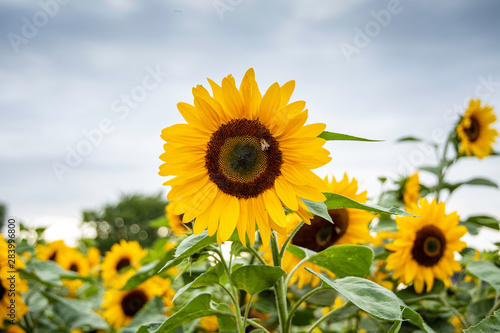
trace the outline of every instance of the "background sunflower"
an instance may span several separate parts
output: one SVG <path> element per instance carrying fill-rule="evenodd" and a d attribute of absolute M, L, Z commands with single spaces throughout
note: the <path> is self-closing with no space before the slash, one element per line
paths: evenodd
<path fill-rule="evenodd" d="M 236 228 L 242 244 L 246 244 L 246 234 L 253 245 L 256 222 L 264 243 L 268 243 L 272 229 L 285 234 L 286 221 L 283 205 L 295 212 L 308 224 L 312 216 L 302 200 L 325 201 L 321 190 L 323 183 L 311 170 L 322 166 L 330 161 L 329 152 L 322 147 L 326 140 L 316 137 L 326 128 L 324 124 L 304 125 L 309 115 L 303 101 L 289 103 L 295 84 L 293 80 L 281 86 L 275 82 L 262 97 L 256 82 L 253 69 L 248 69 L 238 89 L 231 74 L 223 79 L 221 87 L 210 79 L 213 96 L 202 86 L 193 87 L 194 105 L 179 102 L 178 109 L 188 124 L 179 124 L 163 129 L 161 137 L 167 142 L 164 146 L 165 152 L 159 158 L 165 162 L 160 166 L 160 176 L 176 176 L 163 184 L 173 187 L 166 198 L 179 201 L 174 214 L 183 215 L 183 223 L 195 220 L 193 233 L 198 234 L 207 228 L 209 236 L 216 234 L 219 243 L 228 239 Z"/>
<path fill-rule="evenodd" d="M 434 278 L 442 280 L 447 284 L 451 284 L 449 277 L 462 269 L 461 265 L 454 259 L 455 251 L 461 251 L 467 244 L 459 239 L 467 232 L 467 227 L 458 225 L 459 217 L 456 212 L 446 215 L 444 202 L 438 203 L 435 199 L 431 202 L 420 198 L 418 205 L 414 205 L 411 212 L 417 217 L 395 217 L 399 229 L 393 242 L 384 246 L 392 252 L 387 259 L 386 269 L 393 271 L 392 275 L 393 279 L 398 279 L 400 283 L 409 284 L 414 281 L 414 288 L 417 293 L 422 293 L 425 282 L 427 293 L 433 288 Z"/>
<path fill-rule="evenodd" d="M 65 251 L 61 252 L 60 261 L 60 266 L 64 269 L 70 271 L 76 272 L 80 276 L 85 277 L 89 276 L 90 272 L 89 262 L 88 262 L 86 257 L 80 252 L 76 249 L 70 248 Z M 70 297 L 76 297 L 76 293 L 77 289 L 83 285 L 83 281 L 76 279 L 72 280 L 68 279 L 63 279 L 62 282 L 69 290 Z"/>
<path fill-rule="evenodd" d="M 496 116 L 493 112 L 493 108 L 487 105 L 481 108 L 481 101 L 472 99 L 466 111 L 456 129 L 460 144 L 459 152 L 469 156 L 473 155 L 481 159 L 490 155 L 493 149 L 493 145 L 495 142 L 498 135 L 498 131 L 490 126 L 496 121 Z"/>
<path fill-rule="evenodd" d="M 111 287 L 120 288 L 124 285 L 129 278 L 134 275 L 136 269 L 140 268 L 139 261 L 147 256 L 147 251 L 142 249 L 138 242 L 134 241 L 130 241 L 120 240 L 120 243 L 113 245 L 110 251 L 106 252 L 101 265 L 102 275 L 104 285 Z M 132 268 L 121 273 L 119 273 L 121 270 L 128 267 Z"/>

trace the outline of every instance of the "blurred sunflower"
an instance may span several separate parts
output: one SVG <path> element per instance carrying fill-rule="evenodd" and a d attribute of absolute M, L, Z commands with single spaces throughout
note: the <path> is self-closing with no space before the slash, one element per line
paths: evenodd
<path fill-rule="evenodd" d="M 82 253 L 75 249 L 71 248 L 61 253 L 62 255 L 60 256 L 59 263 L 62 268 L 66 270 L 76 272 L 79 276 L 86 277 L 90 275 L 90 269 L 89 264 L 86 258 Z M 83 281 L 77 279 L 73 280 L 67 279 L 62 280 L 63 285 L 69 289 L 69 297 L 76 297 L 76 293 L 77 289 L 83 285 Z"/>
<path fill-rule="evenodd" d="M 47 245 L 42 244 L 37 244 L 36 249 L 37 249 L 36 258 L 41 260 L 46 261 L 50 260 L 59 263 L 60 257 L 60 253 L 70 249 L 64 242 L 63 240 L 59 240 L 48 243 Z"/>
<path fill-rule="evenodd" d="M 355 209 L 346 208 L 344 209 L 333 209 L 329 210 L 329 214 L 334 222 L 334 224 L 318 216 L 314 217 L 310 225 L 303 225 L 291 240 L 291 244 L 303 247 L 318 252 L 322 251 L 334 245 L 347 244 L 361 244 L 372 242 L 373 238 L 369 232 L 368 225 L 375 216 L 367 211 Z M 358 187 L 356 179 L 349 180 L 347 174 L 344 174 L 343 179 L 338 182 L 333 176 L 330 182 L 326 176 L 324 182 L 326 188 L 328 192 L 340 194 L 361 203 L 365 203 L 367 199 L 367 191 L 358 193 Z M 306 267 L 310 268 L 317 272 L 321 272 L 321 267 L 310 262 L 306 262 L 301 269 L 297 270 L 290 280 L 291 285 L 297 282 L 297 287 L 301 288 L 305 285 L 310 284 L 314 288 L 319 282 L 319 278 L 303 269 Z M 285 252 L 282 264 L 285 271 L 289 272 L 302 260 L 289 252 Z M 288 223 L 287 228 L 288 235 L 302 219 L 297 214 L 288 214 L 287 219 Z M 279 235 L 278 240 L 280 244 L 284 243 L 286 236 Z"/>
<path fill-rule="evenodd" d="M 156 276 L 129 290 L 108 289 L 104 294 L 102 307 L 104 311 L 103 316 L 113 328 L 117 330 L 122 327 L 129 325 L 134 316 L 155 296 L 162 297 L 167 307 L 171 307 L 172 303 L 171 301 L 174 291 L 170 288 L 170 284 L 166 279 L 164 283 L 159 281 L 160 277 Z"/>
<path fill-rule="evenodd" d="M 86 256 L 92 275 L 97 276 L 99 272 L 99 268 L 101 263 L 101 253 L 99 249 L 95 247 L 90 247 L 92 248 L 88 248 Z"/>
<path fill-rule="evenodd" d="M 412 217 L 404 216 L 395 218 L 399 228 L 395 241 L 385 246 L 388 250 L 393 252 L 387 259 L 386 269 L 392 271 L 392 278 L 409 285 L 413 280 L 415 292 L 422 293 L 425 282 L 428 292 L 433 288 L 434 278 L 442 280 L 449 286 L 451 282 L 448 277 L 461 270 L 461 266 L 454 258 L 455 251 L 461 251 L 467 244 L 459 239 L 467 232 L 467 227 L 458 225 L 459 217 L 455 212 L 445 215 L 445 203 L 438 203 L 435 199 L 431 202 L 420 198 L 418 205 L 413 205 L 412 213 L 418 217 Z"/>
<path fill-rule="evenodd" d="M 20 294 L 28 291 L 28 281 L 23 279 L 22 280 L 17 270 L 25 267 L 25 265 L 18 255 L 15 253 L 15 269 L 10 266 L 9 259 L 9 250 L 12 250 L 2 236 L 0 239 L 0 328 L 4 328 L 4 320 L 13 320 L 10 316 L 11 311 L 9 307 L 13 303 L 10 301 L 14 300 L 15 304 L 15 321 L 19 321 L 21 317 L 25 315 L 28 311 L 28 309 L 23 300 Z M 14 287 L 12 284 L 10 278 L 15 274 Z M 13 269 L 17 273 L 12 273 Z"/>
<path fill-rule="evenodd" d="M 110 287 L 119 288 L 123 287 L 127 280 L 135 274 L 135 270 L 139 268 L 139 261 L 145 257 L 147 253 L 140 245 L 137 241 L 130 241 L 128 242 L 122 239 L 119 244 L 115 244 L 112 246 L 110 251 L 106 252 L 101 265 L 102 276 L 104 285 Z M 127 267 L 133 268 L 120 273 L 119 271 Z"/>
<path fill-rule="evenodd" d="M 6 333 L 26 333 L 24 329 L 17 325 L 9 325 L 8 327 L 7 325 Z"/>
<path fill-rule="evenodd" d="M 492 147 L 495 142 L 498 135 L 498 131 L 490 126 L 492 124 L 496 121 L 496 116 L 493 112 L 493 108 L 486 105 L 481 108 L 481 101 L 472 99 L 465 113 L 457 126 L 456 130 L 460 143 L 460 147 L 459 152 L 469 156 L 473 155 L 481 159 L 490 155 L 494 147 Z"/>
<path fill-rule="evenodd" d="M 203 330 L 210 332 L 218 332 L 219 330 L 218 321 L 216 316 L 206 316 L 208 317 L 203 317 L 199 322 L 199 324 Z"/>
<path fill-rule="evenodd" d="M 183 215 L 183 223 L 195 220 L 193 233 L 198 234 L 207 229 L 209 235 L 217 234 L 218 243 L 228 240 L 236 227 L 241 242 L 246 245 L 246 234 L 254 245 L 255 221 L 265 244 L 269 242 L 272 229 L 284 234 L 286 225 L 284 206 L 297 213 L 307 224 L 312 217 L 301 198 L 316 201 L 324 201 L 322 181 L 311 170 L 324 165 L 330 161 L 329 152 L 322 147 L 326 140 L 317 137 L 327 126 L 320 123 L 304 126 L 308 116 L 303 100 L 288 104 L 295 85 L 293 80 L 280 87 L 278 83 L 273 84 L 262 97 L 256 82 L 253 69 L 248 69 L 238 90 L 234 78 L 230 75 L 223 79 L 221 86 L 209 79 L 213 95 L 200 85 L 193 89 L 194 105 L 179 103 L 178 108 L 187 123 L 174 125 L 163 130 L 161 136 L 167 142 L 164 146 L 165 151 L 159 158 L 166 163 L 160 166 L 159 175 L 164 176 L 177 176 L 163 183 L 172 187 L 167 197 L 170 200 L 179 200 L 174 214 Z"/>
<path fill-rule="evenodd" d="M 405 206 L 409 207 L 414 204 L 416 204 L 420 196 L 420 190 L 419 175 L 418 173 L 414 173 L 414 174 L 407 178 L 404 186 L 403 195 L 403 202 Z"/>
<path fill-rule="evenodd" d="M 170 229 L 175 236 L 181 236 L 188 232 L 190 231 L 185 227 L 183 221 L 182 223 L 182 219 L 183 215 L 179 215 L 175 214 L 175 211 L 177 207 L 177 201 L 172 201 L 165 207 L 166 211 L 166 217 L 168 221 Z"/>

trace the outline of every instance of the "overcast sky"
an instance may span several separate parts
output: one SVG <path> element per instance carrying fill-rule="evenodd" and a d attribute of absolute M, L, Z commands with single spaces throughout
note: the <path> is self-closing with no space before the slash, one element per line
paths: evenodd
<path fill-rule="evenodd" d="M 415 171 L 415 163 L 423 157 L 432 164 L 432 154 L 416 145 L 396 145 L 393 140 L 404 135 L 437 138 L 452 127 L 472 96 L 480 98 L 500 111 L 500 1 L 329 1 L 310 1 L 192 0 L 188 1 L 76 0 L 1 0 L 0 10 L 0 200 L 8 205 L 8 214 L 31 224 L 52 224 L 47 237 L 73 239 L 80 236 L 77 227 L 83 209 L 93 209 L 117 200 L 121 193 L 154 193 L 162 190 L 163 179 L 157 175 L 163 144 L 159 134 L 163 128 L 183 121 L 176 108 L 178 101 L 192 102 L 191 88 L 199 83 L 207 87 L 207 76 L 219 82 L 228 74 L 233 74 L 239 83 L 246 69 L 253 67 L 262 92 L 274 82 L 297 81 L 293 100 L 306 100 L 309 111 L 309 122 L 325 122 L 331 131 L 384 140 L 380 143 L 327 143 L 334 161 L 317 173 L 340 176 L 345 172 L 359 179 L 361 187 L 374 197 L 380 190 L 377 177 Z M 500 190 L 470 187 L 459 189 L 449 201 L 449 211 L 456 210 L 463 216 L 488 213 L 500 218 Z M 500 161 L 498 157 L 479 161 L 472 159 L 460 162 L 449 176 L 455 180 L 484 176 L 500 182 Z"/>

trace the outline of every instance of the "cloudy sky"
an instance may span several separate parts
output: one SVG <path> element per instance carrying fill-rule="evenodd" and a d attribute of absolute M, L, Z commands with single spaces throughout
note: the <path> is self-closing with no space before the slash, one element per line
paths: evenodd
<path fill-rule="evenodd" d="M 116 201 L 120 194 L 133 192 L 150 193 L 161 192 L 163 179 L 157 175 L 162 150 L 161 129 L 183 121 L 176 108 L 177 101 L 192 102 L 191 88 L 199 83 L 207 86 L 207 76 L 219 82 L 228 74 L 233 74 L 238 82 L 248 68 L 253 67 L 262 91 L 276 82 L 296 81 L 295 100 L 305 100 L 310 111 L 309 122 L 325 122 L 331 131 L 385 140 L 381 143 L 327 143 L 334 161 L 317 173 L 341 176 L 344 172 L 359 179 L 362 188 L 374 196 L 381 190 L 376 177 L 412 172 L 420 161 L 434 162 L 433 156 L 426 148 L 410 144 L 396 145 L 393 140 L 407 134 L 438 139 L 451 128 L 471 97 L 480 97 L 498 111 L 500 107 L 500 41 L 498 36 L 500 3 L 495 1 L 343 1 L 277 1 L 226 0 L 154 1 L 111 0 L 101 1 L 65 0 L 1 0 L 0 5 L 0 200 L 8 205 L 8 214 L 33 225 L 52 224 L 47 237 L 71 239 L 80 236 L 77 227 L 83 209 L 95 209 L 107 202 Z M 450 211 L 458 209 L 463 216 L 487 212 L 500 218 L 500 190 L 468 187 L 458 190 L 448 202 Z M 450 174 L 450 179 L 459 180 L 484 175 L 500 183 L 500 157 L 481 160 L 470 159 L 460 162 Z"/>

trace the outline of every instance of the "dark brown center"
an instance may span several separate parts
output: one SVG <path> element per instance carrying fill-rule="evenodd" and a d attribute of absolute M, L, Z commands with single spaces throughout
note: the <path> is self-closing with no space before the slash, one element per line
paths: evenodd
<path fill-rule="evenodd" d="M 56 257 L 56 253 L 57 254 L 55 250 L 48 259 L 51 261 L 55 261 Z"/>
<path fill-rule="evenodd" d="M 1 282 L 0 283 L 0 300 L 2 300 L 5 294 L 6 290 L 3 286 Z"/>
<path fill-rule="evenodd" d="M 443 255 L 446 247 L 446 239 L 440 229 L 432 225 L 424 227 L 417 232 L 413 247 L 411 252 L 414 259 L 421 265 L 429 267 L 436 265 L 439 262 Z"/>
<path fill-rule="evenodd" d="M 346 232 L 349 222 L 349 215 L 346 209 L 333 209 L 328 211 L 334 223 L 334 224 L 316 215 L 312 220 L 310 225 L 303 225 L 295 235 L 292 240 L 293 244 L 318 252 L 322 251 L 338 242 L 338 241 Z"/>
<path fill-rule="evenodd" d="M 283 162 L 282 155 L 278 142 L 271 134 L 269 130 L 257 120 L 235 119 L 228 123 L 220 126 L 218 130 L 213 133 L 208 144 L 205 159 L 205 164 L 211 181 L 215 183 L 221 191 L 232 196 L 246 199 L 257 196 L 273 186 L 275 180 L 281 173 L 280 169 Z"/>
<path fill-rule="evenodd" d="M 478 138 L 480 134 L 480 127 L 481 127 L 478 121 L 475 117 L 471 117 L 470 120 L 470 126 L 464 130 L 470 142 L 475 142 Z"/>
<path fill-rule="evenodd" d="M 127 316 L 132 317 L 146 304 L 148 300 L 147 295 L 143 291 L 139 290 L 135 290 L 128 293 L 122 300 L 121 304 L 123 312 Z"/>
<path fill-rule="evenodd" d="M 78 267 L 74 262 L 70 267 L 70 271 L 78 272 Z"/>
<path fill-rule="evenodd" d="M 130 266 L 131 262 L 130 262 L 129 258 L 122 258 L 118 263 L 116 266 L 116 270 L 119 271 L 124 268 Z"/>

